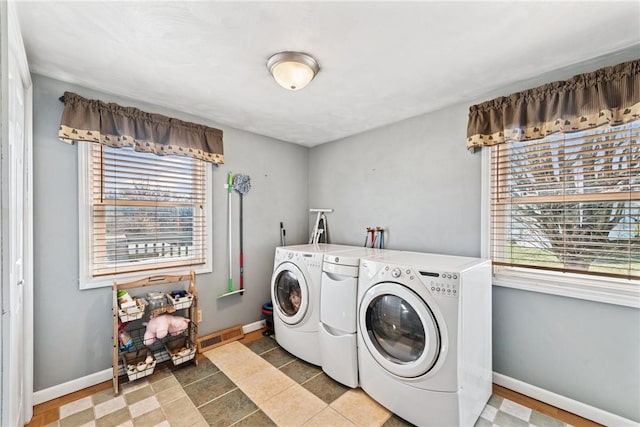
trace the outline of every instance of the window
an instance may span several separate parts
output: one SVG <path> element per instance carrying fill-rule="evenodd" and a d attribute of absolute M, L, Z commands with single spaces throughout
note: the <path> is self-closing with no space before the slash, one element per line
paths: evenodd
<path fill-rule="evenodd" d="M 512 142 L 491 147 L 491 254 L 497 273 L 507 270 L 530 271 L 546 271 L 624 279 L 634 281 L 640 279 L 640 122 L 636 121 L 626 125 L 608 128 L 597 128 L 575 133 L 555 134 L 536 141 Z"/>
<path fill-rule="evenodd" d="M 80 145 L 81 192 L 80 219 L 81 288 L 90 288 L 112 284 L 114 277 L 123 278 L 147 275 L 152 271 L 167 271 L 193 269 L 199 272 L 210 271 L 211 204 L 210 199 L 210 165 L 200 160 L 179 156 L 162 156 L 134 151 L 130 148 L 112 148 L 96 143 Z"/>

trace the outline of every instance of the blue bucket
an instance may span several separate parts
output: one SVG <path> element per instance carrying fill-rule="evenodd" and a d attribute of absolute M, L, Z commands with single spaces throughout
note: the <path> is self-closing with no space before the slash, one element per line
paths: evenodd
<path fill-rule="evenodd" d="M 271 300 L 263 304 L 261 309 L 261 313 L 262 313 L 265 319 L 265 331 L 263 331 L 263 336 L 269 336 L 274 333 L 273 320 L 273 306 Z"/>

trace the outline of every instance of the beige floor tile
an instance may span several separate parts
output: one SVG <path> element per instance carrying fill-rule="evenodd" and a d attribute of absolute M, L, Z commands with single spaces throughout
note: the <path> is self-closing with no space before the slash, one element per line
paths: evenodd
<path fill-rule="evenodd" d="M 325 427 L 329 426 L 334 427 L 355 427 L 355 424 L 354 424 L 346 418 L 330 407 L 327 407 L 318 414 L 312 418 L 306 423 L 305 422 L 304 427 Z"/>
<path fill-rule="evenodd" d="M 175 386 L 179 386 L 180 384 L 176 378 L 172 375 L 161 380 L 151 383 L 152 389 L 156 394 L 164 390 L 171 388 Z"/>
<path fill-rule="evenodd" d="M 306 422 L 326 408 L 327 404 L 301 386 L 297 384 L 282 392 L 260 405 L 260 409 L 280 427 L 301 426 Z"/>
<path fill-rule="evenodd" d="M 182 397 L 186 396 L 186 392 L 184 390 L 182 386 L 178 385 L 164 390 L 156 393 L 156 397 L 161 405 L 165 405 Z"/>
<path fill-rule="evenodd" d="M 164 413 L 161 408 L 157 408 L 153 410 L 148 412 L 138 417 L 133 419 L 133 423 L 134 427 L 148 427 L 155 426 L 162 422 L 166 421 L 166 417 Z"/>
<path fill-rule="evenodd" d="M 482 412 L 481 411 L 480 417 L 492 422 L 495 418 L 498 411 L 498 409 L 490 405 L 486 405 Z"/>
<path fill-rule="evenodd" d="M 124 395 L 125 400 L 128 405 L 132 405 L 138 402 L 148 398 L 154 395 L 154 392 L 150 385 L 148 385 L 142 388 L 139 388 Z"/>
<path fill-rule="evenodd" d="M 163 410 L 169 423 L 172 427 L 189 427 L 205 421 L 198 410 L 188 397 L 186 396 L 162 406 Z"/>
<path fill-rule="evenodd" d="M 147 379 L 142 379 L 138 380 L 121 384 L 120 391 L 125 394 L 127 394 L 148 386 L 149 386 L 149 383 Z"/>
<path fill-rule="evenodd" d="M 131 415 L 128 408 L 126 407 L 110 413 L 100 418 L 96 419 L 96 423 L 97 427 L 109 427 L 118 426 L 131 420 Z"/>
<path fill-rule="evenodd" d="M 232 381 L 236 383 L 252 375 L 261 370 L 266 369 L 272 366 L 263 359 L 256 355 L 257 359 L 255 358 L 244 360 L 239 360 L 236 364 L 229 366 L 223 371 Z"/>
<path fill-rule="evenodd" d="M 92 407 L 93 403 L 91 397 L 89 396 L 84 398 L 83 398 L 61 406 L 59 409 L 60 419 L 62 419 Z"/>
<path fill-rule="evenodd" d="M 532 409 L 524 406 L 515 402 L 505 399 L 502 403 L 499 409 L 502 411 L 514 416 L 527 422 L 529 422 L 532 413 Z"/>
<path fill-rule="evenodd" d="M 202 353 L 208 358 L 216 365 L 216 360 L 225 360 L 233 357 L 236 352 L 243 351 L 247 347 L 235 341 L 230 343 L 213 349 Z"/>
<path fill-rule="evenodd" d="M 129 408 L 132 418 L 135 418 L 140 416 L 155 409 L 160 408 L 160 405 L 155 395 L 146 398 L 135 403 L 130 405 Z"/>
<path fill-rule="evenodd" d="M 60 427 L 77 427 L 93 422 L 95 418 L 93 412 L 93 408 L 89 408 L 82 411 L 73 414 L 65 418 L 60 419 Z"/>
<path fill-rule="evenodd" d="M 369 397 L 365 392 L 360 389 L 352 389 L 345 393 L 331 404 L 332 408 L 358 426 L 366 426 L 366 427 L 381 426 L 391 416 L 391 412 Z"/>
<path fill-rule="evenodd" d="M 271 364 L 242 344 L 237 342 L 233 342 L 227 345 L 219 347 L 204 353 L 218 368 L 234 382 L 237 382 L 252 375 L 261 370 L 272 366 Z"/>
<path fill-rule="evenodd" d="M 124 396 L 119 396 L 103 402 L 94 406 L 94 410 L 96 419 L 100 418 L 108 414 L 125 407 L 127 405 Z"/>
<path fill-rule="evenodd" d="M 258 357 L 261 357 L 257 355 L 244 345 L 239 343 L 237 341 L 211 350 L 204 353 L 204 355 L 212 361 L 215 365 L 219 367 L 218 363 L 225 364 L 235 361 L 236 359 L 245 357 L 249 355 Z"/>
<path fill-rule="evenodd" d="M 108 388 L 106 389 L 98 392 L 92 395 L 91 397 L 94 405 L 98 405 L 102 403 L 112 399 L 116 396 L 114 392 L 113 388 Z"/>
<path fill-rule="evenodd" d="M 236 383 L 241 390 L 258 406 L 265 402 L 275 395 L 280 393 L 297 384 L 297 383 L 279 370 L 270 365 L 269 367 L 260 370 L 252 375 L 240 380 Z"/>
<path fill-rule="evenodd" d="M 159 367 L 157 366 L 153 374 L 148 377 L 148 381 L 153 384 L 153 383 L 161 380 L 166 378 L 167 377 L 173 376 L 172 372 L 171 371 L 168 367 L 169 366 L 161 366 Z"/>

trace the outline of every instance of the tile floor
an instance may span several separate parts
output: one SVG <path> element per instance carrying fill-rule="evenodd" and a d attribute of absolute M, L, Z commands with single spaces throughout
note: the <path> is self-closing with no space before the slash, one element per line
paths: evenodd
<path fill-rule="evenodd" d="M 107 389 L 59 407 L 59 420 L 47 425 L 60 427 L 73 426 L 253 426 L 379 426 L 390 427 L 410 425 L 371 399 L 360 389 L 350 389 L 332 380 L 317 367 L 297 359 L 278 346 L 273 338 L 263 337 L 246 344 L 233 342 L 206 352 L 197 367 L 193 364 L 175 369 L 160 366 L 151 377 L 122 385 L 120 396 L 114 396 L 112 389 Z M 563 422 L 499 396 L 493 394 L 475 426 L 567 426 Z"/>

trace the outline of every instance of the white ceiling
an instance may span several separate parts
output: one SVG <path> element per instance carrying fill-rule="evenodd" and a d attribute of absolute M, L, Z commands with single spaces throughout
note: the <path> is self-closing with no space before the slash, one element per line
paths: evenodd
<path fill-rule="evenodd" d="M 547 1 L 399 2 L 302 2 L 64 1 L 19 1 L 17 7 L 31 72 L 190 113 L 212 122 L 308 146 L 331 141 L 477 97 L 504 86 L 640 43 L 640 1 L 570 2 Z M 294 92 L 284 90 L 270 77 L 265 64 L 271 54 L 286 50 L 304 51 L 316 57 L 322 70 L 307 88 Z"/>

